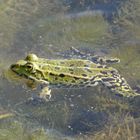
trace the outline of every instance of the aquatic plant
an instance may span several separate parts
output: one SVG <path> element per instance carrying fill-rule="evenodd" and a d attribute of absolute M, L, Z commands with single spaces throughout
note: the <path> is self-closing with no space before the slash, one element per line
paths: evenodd
<path fill-rule="evenodd" d="M 119 34 L 120 38 L 123 37 L 123 40 L 126 41 L 126 39 L 129 40 L 129 43 L 135 43 L 139 42 L 140 31 L 139 26 L 140 22 L 139 21 L 140 17 L 139 12 L 140 14 L 140 1 L 138 0 L 128 0 L 120 4 L 119 8 L 118 8 L 117 12 L 114 17 L 114 24 L 118 27 L 119 25 L 119 30 L 120 30 Z"/>
<path fill-rule="evenodd" d="M 128 115 L 126 115 L 123 121 L 121 118 L 122 122 L 120 122 L 120 118 L 117 119 L 117 121 L 115 125 L 114 122 L 112 122 L 113 124 L 107 126 L 102 130 L 99 132 L 91 134 L 93 133 L 91 133 L 84 136 L 78 137 L 77 136 L 77 140 L 85 140 L 83 139 L 90 140 L 127 140 L 132 139 L 139 140 L 140 136 L 139 138 L 140 127 L 139 122 L 140 124 L 139 117 L 138 119 L 134 119 L 134 118 Z M 115 115 L 114 118 L 115 120 Z"/>
<path fill-rule="evenodd" d="M 0 140 L 17 140 L 21 139 L 28 140 L 47 140 L 48 138 L 44 130 L 42 129 L 34 130 L 34 131 L 28 128 L 25 128 L 24 124 L 20 123 L 22 122 L 16 121 L 15 120 L 13 121 L 5 122 L 0 124 Z"/>

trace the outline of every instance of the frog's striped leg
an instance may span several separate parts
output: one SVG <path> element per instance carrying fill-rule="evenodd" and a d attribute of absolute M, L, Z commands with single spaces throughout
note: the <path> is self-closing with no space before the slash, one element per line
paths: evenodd
<path fill-rule="evenodd" d="M 133 97 L 139 95 L 138 93 L 134 92 L 127 82 L 123 77 L 116 73 L 117 74 L 110 74 L 107 76 L 103 76 L 101 80 L 102 83 L 106 86 L 113 92 L 114 92 L 119 95 L 121 95 L 125 97 Z"/>

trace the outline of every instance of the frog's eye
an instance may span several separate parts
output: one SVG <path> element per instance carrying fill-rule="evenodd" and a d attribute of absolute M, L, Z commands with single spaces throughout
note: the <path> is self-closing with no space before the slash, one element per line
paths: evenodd
<path fill-rule="evenodd" d="M 29 71 L 33 69 L 33 64 L 29 63 L 28 63 L 25 65 L 27 70 L 29 70 Z"/>
<path fill-rule="evenodd" d="M 36 71 L 33 64 L 31 63 L 26 63 L 25 67 L 26 65 L 26 71 L 29 71 L 31 73 L 35 73 Z"/>
<path fill-rule="evenodd" d="M 32 66 L 30 65 L 27 66 L 28 69 L 32 69 Z"/>

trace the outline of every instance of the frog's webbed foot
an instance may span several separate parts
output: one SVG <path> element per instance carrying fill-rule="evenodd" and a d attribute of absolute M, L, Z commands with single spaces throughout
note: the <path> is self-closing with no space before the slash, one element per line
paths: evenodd
<path fill-rule="evenodd" d="M 39 98 L 43 99 L 47 101 L 49 101 L 51 98 L 51 89 L 48 87 L 46 87 L 42 89 L 41 93 L 39 93 Z"/>
<path fill-rule="evenodd" d="M 37 83 L 36 82 L 32 80 L 28 80 L 27 82 L 26 80 L 26 86 L 32 89 L 32 90 L 35 89 L 36 89 L 37 85 Z"/>
<path fill-rule="evenodd" d="M 110 75 L 105 77 L 106 76 L 103 76 L 101 82 L 106 86 L 113 92 L 117 95 L 119 95 L 125 97 L 134 97 L 140 95 L 140 94 L 137 93 L 133 90 L 132 89 L 129 85 L 125 79 L 116 72 L 115 73 L 111 75 L 110 73 Z"/>
<path fill-rule="evenodd" d="M 29 99 L 25 101 L 26 104 L 39 105 L 46 103 L 46 100 L 43 99 L 39 97 L 29 97 L 31 98 L 27 98 Z"/>

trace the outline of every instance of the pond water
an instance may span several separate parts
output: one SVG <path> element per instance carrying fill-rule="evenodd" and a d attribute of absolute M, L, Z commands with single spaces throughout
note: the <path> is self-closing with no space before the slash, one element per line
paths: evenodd
<path fill-rule="evenodd" d="M 33 90 L 29 89 L 21 79 L 13 76 L 9 71 L 9 66 L 20 59 L 24 59 L 28 53 L 35 53 L 40 57 L 52 59 L 66 59 L 62 54 L 68 53 L 72 46 L 86 53 L 109 57 L 116 57 L 120 58 L 121 62 L 113 65 L 128 82 L 133 89 L 139 93 L 140 93 L 140 15 L 140 4 L 139 0 L 52 0 L 1 0 L 0 3 L 0 108 L 11 115 L 10 117 L 0 117 L 0 140 L 15 140 L 19 140 L 19 138 L 27 140 L 74 140 L 95 139 L 99 140 L 106 139 L 113 139 L 117 140 L 124 139 L 140 139 L 139 135 L 140 131 L 140 111 L 139 107 L 140 103 L 140 98 L 128 99 L 116 96 L 105 87 L 101 85 L 92 88 L 72 89 L 52 88 L 52 99 L 48 102 L 30 101 L 29 98 L 40 92 L 40 88 Z M 0 111 L 0 115 L 3 115 L 3 111 Z"/>

